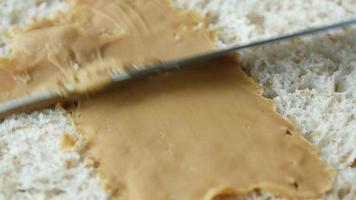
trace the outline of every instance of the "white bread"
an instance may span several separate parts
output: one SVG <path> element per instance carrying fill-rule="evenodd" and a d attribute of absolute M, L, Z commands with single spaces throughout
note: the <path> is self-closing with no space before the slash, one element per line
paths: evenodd
<path fill-rule="evenodd" d="M 250 41 L 264 38 L 284 33 L 302 29 L 309 26 L 313 26 L 338 21 L 355 15 L 356 4 L 354 0 L 173 0 L 181 8 L 185 10 L 193 10 L 210 17 L 212 22 L 208 25 L 212 29 L 220 29 L 218 36 L 219 40 L 217 45 L 220 47 L 228 46 L 235 43 L 245 43 Z"/>
<path fill-rule="evenodd" d="M 274 100 L 278 111 L 295 122 L 303 136 L 321 149 L 321 157 L 339 171 L 332 191 L 326 195 L 324 199 L 356 199 L 356 168 L 349 167 L 356 157 L 356 69 L 356 31 L 351 29 L 335 33 L 331 36 L 323 35 L 301 40 L 268 46 L 241 53 L 241 62 L 246 69 L 265 89 L 265 96 Z M 73 124 L 67 119 L 64 111 L 60 109 L 51 109 L 27 114 L 17 114 L 0 123 L 0 199 L 106 199 L 110 196 L 101 189 L 102 181 L 96 176 L 92 167 L 86 166 L 80 153 L 80 142 L 77 148 L 65 151 L 59 149 L 61 138 L 64 133 L 68 133 L 71 137 L 78 139 Z M 275 0 L 174 0 L 181 8 L 194 10 L 211 17 L 210 29 L 220 29 L 218 48 L 237 43 L 243 43 L 272 35 L 283 33 L 309 26 L 345 19 L 356 14 L 356 2 L 352 0 L 329 0 L 325 1 L 313 0 L 297 0 L 291 1 Z M 3 0 L 0 5 L 0 29 L 5 30 L 12 26 L 21 26 L 32 21 L 36 17 L 50 17 L 58 11 L 64 11 L 68 8 L 62 0 L 23 1 Z M 8 42 L 1 48 L 1 42 L 7 39 L 0 36 L 0 54 L 5 55 L 12 47 Z M 271 195 L 254 193 L 248 199 L 270 199 Z M 69 160 L 74 163 L 71 168 L 66 167 Z"/>
<path fill-rule="evenodd" d="M 71 149 L 63 150 L 59 148 L 63 134 L 67 134 L 74 139 L 79 139 L 75 134 L 75 128 L 66 117 L 66 113 L 60 109 L 52 109 L 39 112 L 34 112 L 30 114 L 18 114 L 8 118 L 0 124 L 0 200 L 15 199 L 74 199 L 106 199 L 108 195 L 101 188 L 102 181 L 95 175 L 92 167 L 87 166 L 78 152 L 80 147 Z"/>

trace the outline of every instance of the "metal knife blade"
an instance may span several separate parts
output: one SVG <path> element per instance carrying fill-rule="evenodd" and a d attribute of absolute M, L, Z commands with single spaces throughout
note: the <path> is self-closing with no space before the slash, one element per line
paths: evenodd
<path fill-rule="evenodd" d="M 123 72 L 113 73 L 111 76 L 112 84 L 119 83 L 128 80 L 140 77 L 147 76 L 158 73 L 159 72 L 168 71 L 181 68 L 184 66 L 206 61 L 234 52 L 250 48 L 278 42 L 309 35 L 349 26 L 356 25 L 356 19 L 350 19 L 345 21 L 319 27 L 311 28 L 293 33 L 261 40 L 246 44 L 238 45 L 216 51 L 203 54 L 182 59 L 165 62 L 160 63 L 156 65 L 139 68 L 133 68 Z M 50 91 L 30 96 L 27 96 L 3 103 L 0 104 L 0 119 L 17 112 L 28 112 L 53 105 L 58 102 L 71 101 L 75 100 L 77 98 L 72 96 L 64 97 L 59 93 Z"/>

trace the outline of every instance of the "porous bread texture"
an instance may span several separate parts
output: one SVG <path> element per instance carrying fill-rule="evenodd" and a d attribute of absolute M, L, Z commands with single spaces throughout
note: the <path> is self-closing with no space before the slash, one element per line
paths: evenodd
<path fill-rule="evenodd" d="M 344 30 L 291 41 L 262 47 L 251 50 L 240 52 L 241 65 L 264 87 L 264 96 L 274 99 L 277 110 L 295 123 L 304 137 L 320 148 L 322 158 L 337 169 L 338 173 L 333 189 L 323 199 L 356 199 L 356 193 L 356 93 L 356 29 L 352 28 Z M 225 0 L 175 0 L 183 9 L 191 9 L 211 17 L 210 29 L 220 29 L 218 47 L 222 48 L 234 44 L 239 44 L 260 39 L 272 35 L 278 35 L 309 26 L 313 26 L 348 19 L 356 16 L 356 1 L 352 0 L 339 1 L 335 0 L 320 1 L 316 0 L 290 1 Z"/>
<path fill-rule="evenodd" d="M 210 17 L 210 22 L 209 27 L 214 30 L 219 29 L 217 47 L 225 47 L 234 44 L 240 44 L 285 33 L 303 29 L 307 27 L 324 24 L 330 22 L 334 22 L 346 19 L 355 15 L 356 9 L 356 0 L 173 0 L 181 8 L 185 10 L 193 10 L 198 12 L 203 15 Z"/>
<path fill-rule="evenodd" d="M 5 55 L 9 53 L 11 44 L 6 40 L 6 35 L 2 34 L 10 28 L 15 26 L 19 27 L 23 25 L 28 24 L 39 18 L 51 18 L 52 16 L 60 11 L 64 12 L 68 9 L 68 5 L 65 0 L 4 0 L 0 0 L 0 57 Z"/>
<path fill-rule="evenodd" d="M 85 164 L 82 157 L 78 152 L 80 148 L 81 140 L 75 133 L 75 127 L 68 119 L 65 111 L 60 108 L 44 110 L 27 114 L 18 114 L 10 117 L 0 124 L 0 200 L 18 199 L 21 200 L 28 199 L 30 200 L 37 199 L 106 199 L 110 196 L 102 190 L 102 182 L 95 173 L 93 168 Z M 61 139 L 64 134 L 68 134 L 73 140 L 77 140 L 77 149 L 73 148 L 61 149 Z"/>
<path fill-rule="evenodd" d="M 356 159 L 356 36 L 356 30 L 352 29 L 329 35 L 322 35 L 286 43 L 272 45 L 257 49 L 252 52 L 244 52 L 241 57 L 243 65 L 249 70 L 250 74 L 264 86 L 264 95 L 274 100 L 277 110 L 295 123 L 303 136 L 321 149 L 321 157 L 339 171 L 333 190 L 329 195 L 336 196 L 340 199 L 356 199 L 356 168 L 352 166 Z"/>

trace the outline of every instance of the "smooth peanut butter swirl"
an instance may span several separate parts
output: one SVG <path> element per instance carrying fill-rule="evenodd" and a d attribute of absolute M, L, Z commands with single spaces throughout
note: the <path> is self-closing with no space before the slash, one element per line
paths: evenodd
<path fill-rule="evenodd" d="M 72 110 L 74 120 L 85 139 L 88 147 L 86 153 L 98 164 L 100 172 L 110 183 L 105 186 L 114 189 L 116 198 L 122 200 L 209 200 L 220 196 L 243 195 L 255 189 L 260 189 L 285 198 L 297 199 L 318 198 L 331 187 L 333 172 L 319 158 L 318 150 L 300 136 L 291 123 L 275 112 L 272 102 L 261 97 L 259 87 L 245 75 L 234 59 L 227 57 L 202 64 L 190 70 L 183 70 L 127 82 L 122 85 L 81 100 L 78 107 Z M 74 3 L 68 15 L 59 15 L 55 20 L 36 23 L 24 30 L 13 33 L 13 50 L 10 58 L 1 60 L 0 81 L 0 102 L 50 89 L 64 91 L 76 90 L 85 92 L 89 90 L 101 87 L 108 82 L 110 73 L 144 65 L 179 58 L 213 50 L 213 34 L 207 31 L 196 16 L 179 13 L 164 0 L 81 0 Z"/>
<path fill-rule="evenodd" d="M 13 49 L 9 58 L 0 60 L 0 79 L 3 83 L 0 87 L 1 92 L 0 102 L 46 90 L 55 90 L 85 92 L 89 90 L 98 88 L 110 81 L 109 76 L 112 72 L 123 71 L 129 67 L 140 67 L 145 65 L 189 56 L 210 50 L 213 46 L 213 34 L 198 28 L 199 24 L 198 17 L 191 14 L 182 14 L 171 8 L 167 2 L 158 0 L 121 0 L 117 1 L 103 0 L 79 0 L 73 5 L 68 15 L 59 15 L 55 20 L 39 22 L 28 27 L 23 31 L 19 31 L 12 34 L 12 43 Z"/>

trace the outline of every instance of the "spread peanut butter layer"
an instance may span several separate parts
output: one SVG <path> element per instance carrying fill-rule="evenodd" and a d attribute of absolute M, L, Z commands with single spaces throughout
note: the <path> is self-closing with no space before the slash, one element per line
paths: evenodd
<path fill-rule="evenodd" d="M 318 151 L 298 134 L 292 124 L 275 112 L 272 102 L 259 96 L 260 89 L 239 67 L 233 60 L 225 58 L 202 64 L 202 67 L 136 80 L 90 98 L 80 103 L 75 120 L 90 144 L 88 153 L 97 160 L 103 173 L 118 190 L 118 196 L 124 199 L 168 200 L 181 200 L 212 199 L 216 196 L 228 194 L 244 194 L 257 188 L 288 198 L 317 198 L 330 188 L 332 171 L 318 158 Z"/>
<path fill-rule="evenodd" d="M 80 101 L 79 107 L 73 109 L 75 120 L 88 145 L 87 153 L 98 164 L 99 169 L 110 184 L 105 186 L 115 190 L 117 199 L 132 200 L 192 200 L 205 199 L 210 200 L 218 196 L 242 195 L 255 189 L 260 189 L 282 197 L 303 199 L 319 197 L 331 187 L 333 172 L 319 158 L 318 150 L 300 136 L 291 123 L 276 113 L 271 102 L 259 96 L 260 88 L 246 76 L 234 60 L 227 58 L 221 58 L 190 70 L 183 70 L 132 81 Z M 199 25 L 200 21 L 192 15 L 179 13 L 164 0 L 79 0 L 73 6 L 68 15 L 58 15 L 55 20 L 39 22 L 23 30 L 12 33 L 13 47 L 11 58 L 0 60 L 0 102 L 46 90 L 85 91 L 101 87 L 108 82 L 110 73 L 130 68 L 183 57 L 212 50 L 214 42 L 212 33 Z M 63 147 L 70 148 L 75 142 L 64 138 L 70 145 L 63 143 Z"/>
<path fill-rule="evenodd" d="M 10 58 L 0 60 L 0 79 L 2 83 L 0 87 L 1 92 L 0 102 L 35 93 L 41 92 L 45 90 L 76 91 L 80 92 L 97 88 L 109 81 L 109 74 L 118 71 L 122 71 L 130 67 L 140 67 L 144 65 L 190 56 L 210 50 L 213 46 L 212 33 L 199 29 L 197 17 L 190 14 L 182 14 L 171 8 L 167 2 L 159 0 L 122 0 L 118 1 L 104 0 L 79 0 L 73 5 L 69 14 L 58 16 L 55 20 L 36 23 L 22 31 L 12 33 L 12 50 Z"/>

